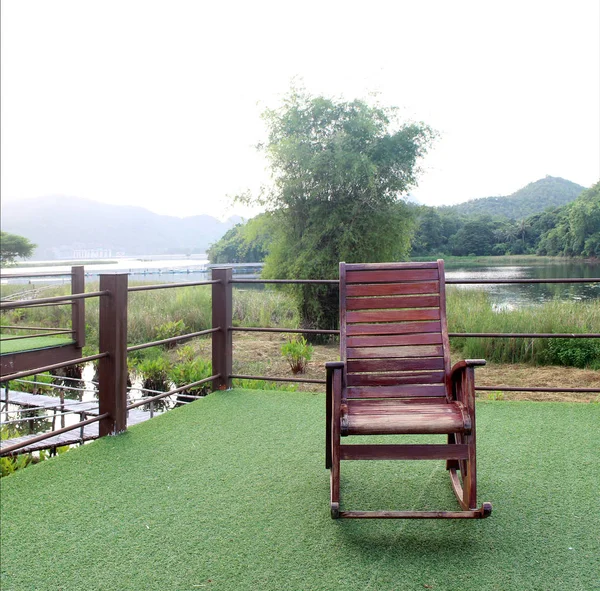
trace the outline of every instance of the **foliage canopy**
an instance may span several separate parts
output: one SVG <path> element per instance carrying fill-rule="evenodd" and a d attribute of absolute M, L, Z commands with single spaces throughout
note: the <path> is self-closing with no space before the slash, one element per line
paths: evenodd
<path fill-rule="evenodd" d="M 600 182 L 583 191 L 575 199 L 560 207 L 555 207 L 551 204 L 558 198 L 565 199 L 565 194 L 551 196 L 545 201 L 540 199 L 534 204 L 537 209 L 546 203 L 551 205 L 527 217 L 514 218 L 512 210 L 511 216 L 482 214 L 481 211 L 494 211 L 493 207 L 483 209 L 484 199 L 475 201 L 450 207 L 415 207 L 416 225 L 411 254 L 415 256 L 443 256 L 447 254 L 458 256 L 516 255 L 525 254 L 596 257 L 600 256 Z M 564 180 L 549 177 L 528 186 L 514 194 L 540 194 L 547 188 L 564 189 L 565 184 L 579 186 Z M 472 210 L 466 209 L 469 203 L 480 204 Z"/>
<path fill-rule="evenodd" d="M 542 236 L 538 248 L 538 253 L 551 255 L 560 254 L 568 256 L 577 256 L 600 257 L 600 181 L 589 189 L 585 191 L 573 202 L 558 211 L 556 224 L 549 231 Z"/>
<path fill-rule="evenodd" d="M 394 109 L 370 105 L 361 100 L 339 101 L 292 89 L 280 109 L 268 110 L 263 114 L 268 130 L 268 141 L 263 147 L 270 161 L 274 183 L 272 189 L 263 195 L 275 218 L 274 237 L 262 276 L 292 279 L 333 279 L 337 277 L 339 261 L 356 262 L 372 262 L 403 259 L 408 255 L 412 230 L 410 208 L 399 197 L 416 183 L 418 172 L 417 161 L 424 155 L 436 134 L 424 123 L 397 124 Z M 298 289 L 300 310 L 305 325 L 316 325 L 320 328 L 335 328 L 337 316 L 337 294 L 328 288 L 311 286 Z"/>
<path fill-rule="evenodd" d="M 17 257 L 26 258 L 30 257 L 37 245 L 32 243 L 26 238 L 22 236 L 1 231 L 0 234 L 0 264 L 12 264 Z"/>
<path fill-rule="evenodd" d="M 258 215 L 244 223 L 240 223 L 229 230 L 218 241 L 211 245 L 207 252 L 211 263 L 215 264 L 230 263 L 251 263 L 262 262 L 267 255 L 272 233 L 272 216 L 267 212 Z"/>

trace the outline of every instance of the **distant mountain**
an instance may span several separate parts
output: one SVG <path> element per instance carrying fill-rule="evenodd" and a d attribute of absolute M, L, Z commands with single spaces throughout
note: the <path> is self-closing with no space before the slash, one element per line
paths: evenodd
<path fill-rule="evenodd" d="M 75 197 L 51 196 L 1 203 L 1 227 L 3 231 L 24 236 L 39 246 L 31 258 L 39 260 L 61 258 L 91 258 L 103 251 L 108 256 L 123 255 L 127 256 L 174 253 L 203 252 L 241 219 L 237 215 L 223 223 L 213 216 L 201 215 L 182 218 L 155 214 L 141 207 L 111 205 Z"/>
<path fill-rule="evenodd" d="M 550 207 L 559 207 L 573 201 L 584 191 L 585 187 L 559 177 L 546 176 L 545 178 L 531 183 L 509 196 L 504 196 L 480 198 L 451 206 L 445 206 L 438 208 L 446 213 L 454 213 L 460 215 L 480 215 L 501 216 L 516 220 L 523 219 L 533 214 L 541 212 Z"/>

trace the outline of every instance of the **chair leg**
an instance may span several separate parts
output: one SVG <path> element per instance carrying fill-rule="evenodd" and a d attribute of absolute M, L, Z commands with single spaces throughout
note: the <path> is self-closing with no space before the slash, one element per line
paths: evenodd
<path fill-rule="evenodd" d="M 331 491 L 330 502 L 331 516 L 333 520 L 339 518 L 340 510 L 340 477 L 339 462 L 334 462 L 332 466 L 331 473 Z"/>
<path fill-rule="evenodd" d="M 333 444 L 332 437 L 332 419 L 331 415 L 332 413 L 330 396 L 328 395 L 326 402 L 326 440 L 325 461 L 325 465 L 326 469 L 331 469 L 332 465 L 332 448 Z"/>
<path fill-rule="evenodd" d="M 467 440 L 468 446 L 468 454 L 467 469 L 466 473 L 463 477 L 463 481 L 465 488 L 465 502 L 469 509 L 476 507 L 477 499 L 477 488 L 476 465 L 476 458 L 474 437 L 468 435 Z"/>
<path fill-rule="evenodd" d="M 447 460 L 446 463 L 446 469 L 449 470 L 453 469 L 455 470 L 459 469 L 459 465 L 458 460 Z M 452 434 L 448 434 L 448 444 L 457 444 L 455 434 L 451 433 Z"/>
<path fill-rule="evenodd" d="M 330 448 L 331 457 L 330 458 L 330 499 L 331 517 L 336 520 L 340 515 L 340 440 L 341 434 L 340 430 L 342 377 L 342 371 L 339 369 L 331 374 L 330 389 L 328 392 L 328 408 L 331 408 L 331 413 L 328 417 Z"/>
<path fill-rule="evenodd" d="M 472 437 L 461 434 L 456 434 L 453 439 L 456 443 L 468 445 L 468 458 L 464 460 L 454 461 L 451 460 L 447 461 L 447 469 L 449 469 L 452 486 L 455 494 L 460 505 L 463 510 L 471 510 L 476 508 L 477 500 L 476 456 L 475 449 L 475 442 Z"/>
<path fill-rule="evenodd" d="M 340 441 L 339 428 L 335 429 L 335 423 L 332 427 L 331 454 L 330 481 L 330 499 L 331 517 L 336 520 L 339 517 L 340 507 Z"/>

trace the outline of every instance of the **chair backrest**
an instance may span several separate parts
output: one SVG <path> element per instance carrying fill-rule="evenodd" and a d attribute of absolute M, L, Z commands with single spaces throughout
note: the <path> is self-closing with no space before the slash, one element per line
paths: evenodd
<path fill-rule="evenodd" d="M 450 355 L 446 316 L 444 268 L 443 259 L 436 262 L 408 263 L 340 264 L 340 344 L 341 360 L 346 362 L 346 398 L 407 398 L 432 399 L 449 398 Z"/>

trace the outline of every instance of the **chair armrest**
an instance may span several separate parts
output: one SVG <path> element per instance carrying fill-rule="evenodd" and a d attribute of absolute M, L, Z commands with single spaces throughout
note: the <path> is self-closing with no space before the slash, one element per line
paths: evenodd
<path fill-rule="evenodd" d="M 339 361 L 335 361 L 333 362 L 326 362 L 325 366 L 326 368 L 326 389 L 327 405 L 329 409 L 330 403 L 333 390 L 334 374 L 337 370 L 342 372 L 342 378 L 341 382 L 343 388 L 344 378 L 344 374 L 345 362 Z"/>
<path fill-rule="evenodd" d="M 344 377 L 345 373 L 344 371 L 346 364 L 342 361 L 336 361 L 332 362 L 325 362 L 326 372 L 326 377 L 327 389 L 329 390 L 333 383 L 333 376 L 336 371 L 342 371 L 342 386 L 344 386 Z"/>
<path fill-rule="evenodd" d="M 475 402 L 474 368 L 478 366 L 484 366 L 487 362 L 482 359 L 470 359 L 458 362 L 452 368 L 450 376 L 452 396 L 454 400 L 461 402 L 465 407 L 471 416 L 474 416 Z"/>
<path fill-rule="evenodd" d="M 341 361 L 334 361 L 332 362 L 326 362 L 325 365 L 326 369 L 332 369 L 330 370 L 339 369 L 343 369 L 345 365 L 345 362 Z"/>
<path fill-rule="evenodd" d="M 451 372 L 451 376 L 454 378 L 455 373 L 460 372 L 460 371 L 470 367 L 482 366 L 486 366 L 486 360 L 482 359 L 466 359 L 468 360 L 463 360 L 456 363 L 452 368 Z"/>

